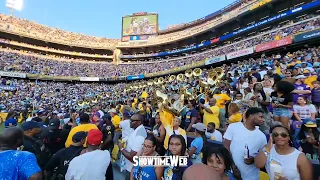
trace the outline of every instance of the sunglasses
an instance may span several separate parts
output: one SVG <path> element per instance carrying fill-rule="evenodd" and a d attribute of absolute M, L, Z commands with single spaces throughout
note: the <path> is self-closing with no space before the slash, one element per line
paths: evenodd
<path fill-rule="evenodd" d="M 131 122 L 139 121 L 141 120 L 130 119 Z"/>
<path fill-rule="evenodd" d="M 275 132 L 273 133 L 272 134 L 273 137 L 278 137 L 279 135 L 283 138 L 285 138 L 289 137 L 289 134 L 284 132 L 279 133 Z"/>

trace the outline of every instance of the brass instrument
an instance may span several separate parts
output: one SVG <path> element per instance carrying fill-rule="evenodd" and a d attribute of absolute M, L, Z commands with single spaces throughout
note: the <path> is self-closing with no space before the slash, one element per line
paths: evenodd
<path fill-rule="evenodd" d="M 192 75 L 196 77 L 198 77 L 202 74 L 202 70 L 200 68 L 196 68 L 192 71 Z"/>
<path fill-rule="evenodd" d="M 207 83 L 210 85 L 215 85 L 217 82 L 219 78 L 219 74 L 215 71 L 213 71 L 208 74 L 208 78 Z"/>
<path fill-rule="evenodd" d="M 178 74 L 176 79 L 178 79 L 176 80 L 180 82 L 184 81 L 184 75 L 182 74 Z"/>
<path fill-rule="evenodd" d="M 153 79 L 153 83 L 154 85 L 158 85 L 158 78 L 154 78 L 156 79 Z"/>
<path fill-rule="evenodd" d="M 172 82 L 176 79 L 176 76 L 175 75 L 172 75 L 168 78 L 170 79 L 167 81 Z"/>
<path fill-rule="evenodd" d="M 158 79 L 158 83 L 156 84 L 163 84 L 165 80 L 163 77 L 161 77 Z"/>
<path fill-rule="evenodd" d="M 193 76 L 193 71 L 190 69 L 185 71 L 185 76 L 189 78 Z"/>
<path fill-rule="evenodd" d="M 147 83 L 147 85 L 151 86 L 155 83 L 151 80 L 149 80 Z"/>
<path fill-rule="evenodd" d="M 224 75 L 224 70 L 222 68 L 218 67 L 216 68 L 214 68 L 213 71 L 215 71 L 218 75 L 218 79 L 221 79 Z"/>
<path fill-rule="evenodd" d="M 86 103 L 81 100 L 78 101 L 78 106 L 81 107 L 83 107 L 85 104 Z"/>

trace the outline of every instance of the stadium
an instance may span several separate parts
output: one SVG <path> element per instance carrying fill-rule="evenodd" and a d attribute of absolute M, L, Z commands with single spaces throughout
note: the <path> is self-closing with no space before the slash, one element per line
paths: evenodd
<path fill-rule="evenodd" d="M 205 174 L 213 173 L 222 178 L 251 180 L 262 179 L 319 179 L 320 165 L 319 111 L 320 103 L 320 43 L 320 0 L 237 0 L 221 9 L 191 22 L 186 22 L 160 30 L 161 13 L 139 12 L 122 17 L 121 38 L 96 37 L 67 31 L 10 15 L 0 13 L 0 133 L 0 167 L 9 167 L 5 170 L 0 170 L 0 178 L 17 179 L 21 177 L 40 179 L 113 179 L 192 179 L 189 173 L 198 164 L 208 167 L 212 166 L 214 170 L 206 173 L 203 167 L 198 172 L 199 180 L 209 178 Z M 164 167 L 132 167 L 132 156 L 168 156 L 172 155 L 183 156 L 188 154 L 188 168 Z M 30 160 L 33 172 L 26 175 L 11 167 L 6 158 L 12 159 L 11 154 L 1 155 L 2 151 L 17 150 L 20 145 L 26 147 L 16 152 L 30 152 L 34 154 Z M 22 0 L 7 0 L 7 6 L 13 10 L 21 10 Z M 172 141 L 180 141 L 182 148 L 178 154 L 174 154 Z M 19 138 L 11 134 L 23 132 L 24 141 L 17 146 Z M 74 148 L 68 160 L 61 153 Z M 224 169 L 219 169 L 216 160 L 223 159 Z M 259 114 L 264 120 L 259 125 Z M 60 167 L 59 161 L 67 163 Z M 85 168 L 79 165 L 88 164 Z M 216 134 L 220 134 L 221 141 Z"/>

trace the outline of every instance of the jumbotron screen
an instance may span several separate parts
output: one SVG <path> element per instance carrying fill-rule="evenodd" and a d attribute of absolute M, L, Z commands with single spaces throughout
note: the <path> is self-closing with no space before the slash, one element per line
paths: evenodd
<path fill-rule="evenodd" d="M 126 16 L 122 18 L 122 36 L 131 36 L 148 35 L 157 34 L 158 30 L 158 14 L 138 13 L 133 14 L 135 15 L 130 16 Z"/>

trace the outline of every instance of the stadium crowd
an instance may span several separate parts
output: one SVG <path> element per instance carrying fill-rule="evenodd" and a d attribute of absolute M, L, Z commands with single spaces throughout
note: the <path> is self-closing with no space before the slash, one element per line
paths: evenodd
<path fill-rule="evenodd" d="M 312 30 L 319 27 L 319 18 L 314 18 L 306 21 L 296 23 L 290 22 L 288 26 L 283 27 L 278 30 L 272 30 L 254 37 L 233 43 L 234 44 L 227 45 L 200 53 L 176 59 L 168 60 L 160 62 L 144 63 L 124 63 L 117 65 L 107 63 L 80 61 L 64 61 L 63 59 L 60 61 L 49 59 L 51 57 L 31 55 L 22 55 L 19 52 L 7 49 L 0 51 L 1 55 L 0 60 L 0 69 L 6 71 L 11 71 L 54 76 L 67 76 L 88 77 L 92 76 L 99 77 L 105 77 L 122 76 L 152 73 L 171 70 L 185 65 L 190 65 L 194 63 L 202 61 L 207 58 L 213 58 L 211 57 L 222 55 L 242 49 L 246 47 L 251 47 L 262 43 L 280 39 L 287 36 Z M 314 16 L 303 17 L 305 18 L 311 18 Z M 286 23 L 281 25 L 287 25 Z"/>
<path fill-rule="evenodd" d="M 115 39 L 103 38 L 85 35 L 83 34 L 70 32 L 46 26 L 24 19 L 17 18 L 3 14 L 0 14 L 0 21 L 1 23 L 0 27 L 7 31 L 11 31 L 15 33 L 22 34 L 33 37 L 46 40 L 50 42 L 56 42 L 69 45 L 81 46 L 85 45 L 89 47 L 102 48 L 109 48 L 113 49 L 119 40 Z"/>
<path fill-rule="evenodd" d="M 66 31 L 42 25 L 31 21 L 10 16 L 4 14 L 0 14 L 0 28 L 10 32 L 40 39 L 50 42 L 56 42 L 73 46 L 83 46 L 93 48 L 105 48 L 113 50 L 115 48 L 119 41 L 118 39 L 102 38 L 76 33 Z M 216 17 L 198 25 L 184 29 L 183 31 L 177 31 L 177 32 L 169 30 L 170 31 L 165 30 L 161 31 L 159 36 L 152 36 L 149 41 L 150 44 L 160 42 L 169 42 L 178 38 L 192 35 L 203 31 L 209 28 L 218 24 L 223 20 L 225 21 L 237 16 L 243 12 L 245 7 L 248 9 L 252 6 L 258 1 L 256 0 L 247 0 L 242 2 L 234 8 Z"/>
<path fill-rule="evenodd" d="M 207 79 L 209 69 L 199 77 L 187 78 L 182 82 L 165 82 L 160 87 L 150 86 L 129 91 L 124 91 L 128 86 L 132 86 L 136 83 L 110 85 L 94 83 L 68 83 L 20 80 L 7 78 L 2 78 L 0 87 L 8 85 L 15 86 L 17 90 L 1 92 L 1 110 L 7 113 L 3 121 L 6 128 L 0 136 L 0 177 L 14 178 L 21 177 L 40 179 L 42 175 L 47 178 L 84 179 L 90 178 L 99 179 L 112 179 L 112 162 L 117 161 L 126 179 L 184 179 L 188 171 L 196 167 L 194 164 L 202 163 L 212 167 L 221 178 L 255 180 L 267 175 L 272 179 L 312 179 L 313 169 L 310 161 L 319 161 L 319 133 L 316 122 L 319 112 L 320 99 L 319 93 L 320 47 L 302 49 L 282 55 L 278 54 L 268 57 L 264 55 L 260 58 L 241 61 L 236 64 L 223 65 L 224 75 L 216 85 L 202 92 L 201 96 L 185 99 L 184 107 L 179 115 L 174 114 L 166 104 L 160 105 L 155 90 L 159 90 L 177 100 L 182 87 L 193 95 L 198 95 L 202 88 L 200 81 Z M 133 157 L 138 155 L 145 156 L 165 155 L 188 156 L 188 167 L 141 167 L 132 165 Z M 224 146 L 212 148 L 208 140 L 220 141 Z M 261 172 L 260 168 L 266 168 L 266 173 Z M 21 129 L 17 127 L 19 119 L 21 123 Z M 145 130 L 148 126 L 151 130 Z"/>

